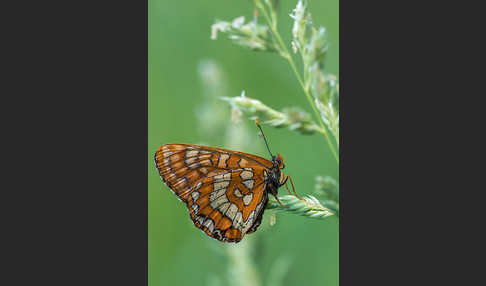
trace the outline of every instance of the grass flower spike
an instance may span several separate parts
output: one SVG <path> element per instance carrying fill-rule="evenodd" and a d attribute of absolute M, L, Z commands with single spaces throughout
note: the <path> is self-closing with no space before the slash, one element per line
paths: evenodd
<path fill-rule="evenodd" d="M 336 180 L 329 176 L 324 177 L 320 176 L 317 176 L 316 179 L 315 194 L 322 196 L 323 200 L 321 202 L 323 205 L 331 210 L 337 215 L 339 216 L 339 186 Z"/>
<path fill-rule="evenodd" d="M 327 51 L 327 47 L 325 39 L 325 28 L 321 27 L 317 30 L 312 27 L 312 34 L 309 42 L 306 47 L 305 52 L 303 55 L 304 66 L 309 69 L 313 67 L 312 66 L 317 64 L 320 70 L 323 70 L 324 66 L 324 59 Z"/>
<path fill-rule="evenodd" d="M 222 99 L 230 103 L 233 107 L 242 110 L 251 120 L 258 120 L 262 123 L 278 128 L 286 128 L 305 134 L 312 134 L 316 132 L 322 133 L 323 131 L 318 125 L 313 122 L 310 115 L 299 108 L 295 107 L 287 108 L 280 111 L 275 110 L 267 106 L 258 100 L 246 97 L 243 91 L 240 97 L 222 97 Z"/>
<path fill-rule="evenodd" d="M 332 75 L 324 75 L 324 74 L 316 63 L 311 69 L 311 73 L 313 76 L 311 88 L 314 101 L 323 122 L 333 135 L 337 146 L 339 147 L 339 87 L 334 76 Z"/>
<path fill-rule="evenodd" d="M 259 24 L 257 23 L 256 18 L 252 21 L 245 24 L 245 17 L 242 16 L 234 19 L 232 22 L 218 21 L 212 25 L 211 34 L 211 39 L 216 40 L 218 32 L 226 33 L 231 40 L 237 44 L 251 49 L 257 51 L 269 51 L 273 52 L 278 51 L 271 33 L 268 26 Z"/>
<path fill-rule="evenodd" d="M 308 217 L 312 218 L 323 219 L 333 215 L 335 215 L 335 213 L 321 204 L 321 202 L 313 196 L 310 195 L 302 198 L 302 200 L 290 195 L 280 196 L 278 197 L 287 208 L 283 208 L 275 199 L 271 198 L 267 206 L 267 209 L 273 209 L 277 211 L 287 212 L 291 212 L 299 215 Z"/>
<path fill-rule="evenodd" d="M 306 14 L 306 5 L 302 1 L 298 1 L 296 8 L 293 10 L 293 14 L 290 14 L 290 16 L 294 21 L 292 31 L 293 39 L 292 43 L 297 49 L 293 51 L 300 50 L 304 47 L 306 42 L 306 38 L 307 24 L 311 21 Z"/>

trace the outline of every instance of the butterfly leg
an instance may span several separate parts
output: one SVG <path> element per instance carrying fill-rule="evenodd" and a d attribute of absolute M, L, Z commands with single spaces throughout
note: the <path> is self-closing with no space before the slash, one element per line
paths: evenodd
<path fill-rule="evenodd" d="M 285 186 L 290 195 L 292 195 L 292 194 L 289 189 L 287 183 L 287 179 L 290 179 L 290 182 L 292 187 L 293 193 L 299 200 L 303 200 L 296 192 L 294 187 L 292 179 L 290 175 L 287 175 L 283 183 Z"/>
<path fill-rule="evenodd" d="M 287 181 L 289 177 L 288 174 L 283 181 L 279 186 L 280 187 L 285 185 L 286 188 L 289 194 L 289 195 L 293 195 L 292 194 L 289 189 L 287 185 Z"/>
<path fill-rule="evenodd" d="M 271 194 L 275 197 L 276 201 L 284 208 L 288 208 L 288 206 L 283 205 L 281 201 L 279 200 L 278 196 L 277 191 L 276 191 L 272 188 L 270 188 L 270 190 Z"/>

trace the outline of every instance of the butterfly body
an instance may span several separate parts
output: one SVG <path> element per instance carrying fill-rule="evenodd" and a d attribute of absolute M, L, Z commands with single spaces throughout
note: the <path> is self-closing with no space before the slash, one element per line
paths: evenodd
<path fill-rule="evenodd" d="M 195 226 L 199 228 L 209 236 L 224 242 L 239 242 L 247 234 L 256 231 L 261 222 L 265 208 L 268 202 L 268 193 L 276 197 L 279 187 L 285 184 L 284 175 L 280 171 L 284 166 L 283 159 L 280 155 L 272 157 L 271 161 L 256 155 L 220 148 L 188 144 L 174 143 L 160 146 L 155 154 L 155 164 L 165 184 L 187 205 L 191 219 Z"/>

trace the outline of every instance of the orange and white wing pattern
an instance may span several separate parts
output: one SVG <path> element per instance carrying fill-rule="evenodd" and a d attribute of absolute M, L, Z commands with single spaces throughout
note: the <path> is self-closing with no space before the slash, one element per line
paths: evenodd
<path fill-rule="evenodd" d="M 272 166 L 272 162 L 255 155 L 218 148 L 187 144 L 168 144 L 160 146 L 155 155 L 156 166 L 163 180 L 167 185 L 187 206 L 194 224 L 209 236 L 224 242 L 239 242 L 246 233 L 254 232 L 260 223 L 268 200 L 267 188 L 267 179 L 269 170 Z"/>

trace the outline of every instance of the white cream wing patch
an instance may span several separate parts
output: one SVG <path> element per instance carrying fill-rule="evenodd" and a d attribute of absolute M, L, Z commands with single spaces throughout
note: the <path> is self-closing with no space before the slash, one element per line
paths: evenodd
<path fill-rule="evenodd" d="M 253 198 L 253 193 L 252 193 L 245 195 L 243 198 L 244 205 L 247 206 L 250 204 Z"/>
<path fill-rule="evenodd" d="M 238 213 L 238 209 L 237 205 L 233 204 L 231 204 L 226 212 L 226 216 L 231 220 L 232 220 L 234 224 L 234 219 L 236 215 L 237 211 Z"/>
<path fill-rule="evenodd" d="M 250 191 L 253 188 L 254 184 L 254 180 L 252 179 L 248 180 L 242 182 Z"/>

